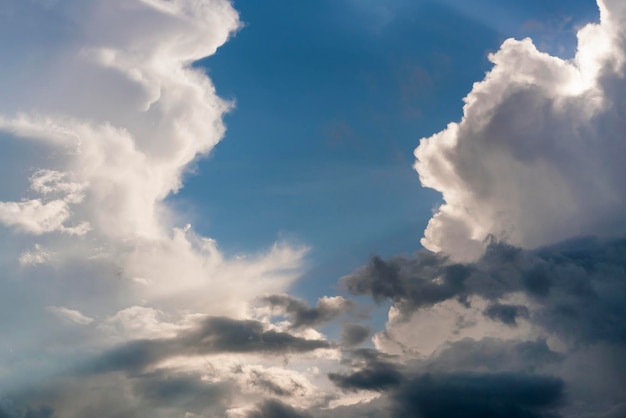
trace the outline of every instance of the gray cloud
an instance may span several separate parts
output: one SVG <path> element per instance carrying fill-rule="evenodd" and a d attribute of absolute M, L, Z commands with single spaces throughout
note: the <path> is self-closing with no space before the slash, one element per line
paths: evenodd
<path fill-rule="evenodd" d="M 302 410 L 298 410 L 275 399 L 267 400 L 257 407 L 257 409 L 247 416 L 249 418 L 311 418 L 311 415 Z"/>
<path fill-rule="evenodd" d="M 552 350 L 544 339 L 532 341 L 507 341 L 494 338 L 485 338 L 478 340 L 467 338 L 456 342 L 449 343 L 433 358 L 426 360 L 420 364 L 420 370 L 436 373 L 451 373 L 456 371 L 473 372 L 483 372 L 487 371 L 498 372 L 532 373 L 539 369 L 544 369 L 552 365 L 562 363 L 565 358 L 564 354 Z"/>
<path fill-rule="evenodd" d="M 274 396 L 293 396 L 298 393 L 303 391 L 304 389 L 302 385 L 291 378 L 287 385 L 282 384 L 277 382 L 270 373 L 266 373 L 258 371 L 252 371 L 249 376 L 249 380 L 251 384 L 260 388 Z"/>
<path fill-rule="evenodd" d="M 198 355 L 216 353 L 259 353 L 271 355 L 277 355 L 306 352 L 331 347 L 329 342 L 321 340 L 310 340 L 294 336 L 289 333 L 266 329 L 265 325 L 260 322 L 252 320 L 238 320 L 225 317 L 207 317 L 200 325 L 193 329 L 180 332 L 176 337 L 168 339 L 155 339 L 134 341 L 108 351 L 91 362 L 84 368 L 83 372 L 94 373 L 121 370 L 136 371 L 167 358 L 178 355 Z"/>
<path fill-rule="evenodd" d="M 54 409 L 48 406 L 44 406 L 33 408 L 29 407 L 24 410 L 17 409 L 8 403 L 7 405 L 0 405 L 0 418 L 55 418 Z"/>
<path fill-rule="evenodd" d="M 344 346 L 350 347 L 358 345 L 366 341 L 371 334 L 371 329 L 367 326 L 356 324 L 345 324 L 342 330 L 341 339 L 341 344 Z"/>
<path fill-rule="evenodd" d="M 209 405 L 219 404 L 230 397 L 230 392 L 232 388 L 225 384 L 204 382 L 198 374 L 184 374 L 168 373 L 161 370 L 137 376 L 133 385 L 133 391 L 136 396 L 144 400 L 152 406 L 157 407 L 184 409 L 188 411 L 201 411 Z"/>
<path fill-rule="evenodd" d="M 183 373 L 172 370 L 158 369 L 147 373 L 138 373 L 131 376 L 117 372 L 86 376 L 72 376 L 41 382 L 35 387 L 13 393 L 9 407 L 5 407 L 5 415 L 0 414 L 1 418 L 55 418 L 95 416 L 105 418 L 139 418 L 147 416 L 158 418 L 167 418 L 188 412 L 205 415 L 222 414 L 235 393 L 232 382 L 208 382 L 202 379 L 201 373 Z"/>
<path fill-rule="evenodd" d="M 359 295 L 370 294 L 375 300 L 392 299 L 400 310 L 407 313 L 419 308 L 429 306 L 456 296 L 462 295 L 465 290 L 465 282 L 471 272 L 469 266 L 449 262 L 447 257 L 426 251 L 421 251 L 412 258 L 396 257 L 389 260 L 384 260 L 378 257 L 372 257 L 368 265 L 341 279 L 343 283 L 352 293 Z"/>
<path fill-rule="evenodd" d="M 395 404 L 394 416 L 425 418 L 463 417 L 470 418 L 539 418 L 558 417 L 555 411 L 564 400 L 564 385 L 561 380 L 552 377 L 510 374 L 452 374 L 448 375 L 427 375 L 418 377 L 406 383 L 393 397 Z"/>
<path fill-rule="evenodd" d="M 262 301 L 268 304 L 273 308 L 289 317 L 292 323 L 293 328 L 311 327 L 317 325 L 330 321 L 348 312 L 354 307 L 354 303 L 340 297 L 324 298 L 319 299 L 315 307 L 311 307 L 304 301 L 285 294 L 273 295 L 264 297 Z"/>
<path fill-rule="evenodd" d="M 348 363 L 353 367 L 350 373 L 329 373 L 328 378 L 338 387 L 346 391 L 370 390 L 373 391 L 384 391 L 398 386 L 406 379 L 403 373 L 403 369 L 400 365 L 390 362 L 391 358 L 375 350 L 365 349 L 360 349 L 351 353 L 351 359 Z"/>
<path fill-rule="evenodd" d="M 529 311 L 527 307 L 522 305 L 516 305 L 495 303 L 488 306 L 484 313 L 488 317 L 494 320 L 500 321 L 505 324 L 511 326 L 517 326 L 517 318 L 527 318 L 529 315 Z"/>
<path fill-rule="evenodd" d="M 374 259 L 365 267 L 342 279 L 344 285 L 355 294 L 369 295 L 376 300 L 390 299 L 401 314 L 380 337 L 393 343 L 408 325 L 406 321 L 429 319 L 428 312 L 438 312 L 434 306 L 449 300 L 457 300 L 460 304 L 440 306 L 455 306 L 462 318 L 465 309 L 474 321 L 497 321 L 509 326 L 511 333 L 506 336 L 504 328 L 492 334 L 492 338 L 453 340 L 441 340 L 442 345 L 427 360 L 409 360 L 403 368 L 392 362 L 367 361 L 352 366 L 351 372 L 330 374 L 330 380 L 343 390 L 377 390 L 385 392 L 389 402 L 398 404 L 392 415 L 420 418 L 458 416 L 459 411 L 468 411 L 466 416 L 487 417 L 552 417 L 559 413 L 569 417 L 592 417 L 605 415 L 625 401 L 626 380 L 620 377 L 625 366 L 621 356 L 626 346 L 626 239 L 583 237 L 532 250 L 528 250 L 492 240 L 482 257 L 473 262 L 456 263 L 443 256 L 422 251 L 413 258 Z M 403 353 L 410 354 L 412 338 L 421 338 L 416 335 L 398 340 Z M 500 398 L 498 402 L 472 400 L 484 398 L 492 386 Z M 554 395 L 543 402 L 526 394 L 545 391 Z M 482 316 L 472 305 L 477 298 L 487 300 Z M 566 403 L 563 395 L 566 391 L 578 400 L 576 404 Z M 583 363 L 597 365 L 582 368 Z M 510 301 L 524 299 L 522 304 Z"/>
<path fill-rule="evenodd" d="M 352 368 L 350 372 L 342 374 L 330 373 L 329 378 L 338 388 L 348 391 L 368 390 L 382 392 L 390 416 L 425 418 L 470 417 L 504 418 L 509 417 L 538 418 L 557 417 L 560 408 L 565 404 L 565 382 L 560 378 L 535 373 L 535 368 L 561 362 L 563 357 L 551 351 L 544 341 L 528 342 L 507 342 L 495 339 L 477 341 L 468 339 L 452 344 L 431 359 L 415 360 L 404 365 L 394 362 L 392 358 L 374 350 L 359 350 L 352 352 L 347 362 Z"/>
<path fill-rule="evenodd" d="M 343 278 L 344 285 L 353 293 L 370 295 L 376 300 L 387 298 L 393 301 L 401 312 L 408 313 L 455 297 L 466 304 L 470 295 L 478 295 L 493 302 L 486 312 L 489 317 L 513 326 L 520 317 L 527 317 L 533 322 L 572 341 L 606 341 L 626 344 L 626 324 L 622 319 L 626 314 L 626 239 L 579 238 L 535 250 L 526 250 L 502 243 L 491 243 L 481 258 L 471 263 L 452 263 L 448 258 L 425 251 L 418 252 L 414 258 L 394 258 L 388 261 L 375 257 L 369 265 Z M 500 303 L 499 299 L 517 292 L 523 292 L 539 306 L 534 309 Z"/>

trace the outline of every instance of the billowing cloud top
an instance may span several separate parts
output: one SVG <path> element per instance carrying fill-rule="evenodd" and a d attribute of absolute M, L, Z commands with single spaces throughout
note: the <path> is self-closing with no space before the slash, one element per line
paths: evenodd
<path fill-rule="evenodd" d="M 106 260 L 128 279 L 142 298 L 186 298 L 188 293 L 213 281 L 215 296 L 227 310 L 241 304 L 235 288 L 253 297 L 265 291 L 280 291 L 292 278 L 305 249 L 279 245 L 252 261 L 241 259 L 226 264 L 212 239 L 196 236 L 189 227 L 172 229 L 183 221 L 163 203 L 166 197 L 180 188 L 183 175 L 195 158 L 209 152 L 224 135 L 223 115 L 232 105 L 218 97 L 207 74 L 192 67 L 193 62 L 214 53 L 239 26 L 238 16 L 229 1 L 165 0 L 111 1 L 9 2 L 2 16 L 4 61 L 12 63 L 0 79 L 0 127 L 3 141 L 21 151 L 20 167 L 31 167 L 27 180 L 29 187 L 10 201 L 0 201 L 0 223 L 13 231 L 22 248 L 21 265 L 64 263 L 68 259 Z M 240 286 L 245 275 L 265 276 L 255 285 Z M 28 47 L 12 48 L 11 39 L 27 39 Z M 23 170 L 15 173 L 15 182 L 22 182 Z"/>
<path fill-rule="evenodd" d="M 479 255 L 488 236 L 530 248 L 579 235 L 610 235 L 626 233 L 626 225 L 622 215 L 626 207 L 626 194 L 622 184 L 626 171 L 621 161 L 626 153 L 624 114 L 624 7 L 621 1 L 600 1 L 601 23 L 584 27 L 578 32 L 579 46 L 574 60 L 564 60 L 538 51 L 530 39 L 505 41 L 499 51 L 489 56 L 494 66 L 483 81 L 476 84 L 465 100 L 464 115 L 460 123 L 452 123 L 443 131 L 423 140 L 415 152 L 417 159 L 416 168 L 424 185 L 442 192 L 444 203 L 428 225 L 422 244 L 433 251 L 442 251 L 458 259 L 469 260 Z"/>
<path fill-rule="evenodd" d="M 222 137 L 224 130 L 221 118 L 230 105 L 218 98 L 210 81 L 202 72 L 191 68 L 193 61 L 212 54 L 238 26 L 238 16 L 227 1 L 155 0 L 137 1 L 67 1 L 59 2 L 11 1 L 4 12 L 3 27 L 5 43 L 17 37 L 28 39 L 34 47 L 16 50 L 5 44 L 4 51 L 9 54 L 3 61 L 15 63 L 3 75 L 0 87 L 2 98 L 0 127 L 12 135 L 36 142 L 41 149 L 56 152 L 51 166 L 33 174 L 30 190 L 41 197 L 17 202 L 3 202 L 0 212 L 0 221 L 26 233 L 40 234 L 57 231 L 83 234 L 90 229 L 113 238 L 155 237 L 164 233 L 158 205 L 167 195 L 180 187 L 183 169 L 198 155 L 208 152 Z"/>

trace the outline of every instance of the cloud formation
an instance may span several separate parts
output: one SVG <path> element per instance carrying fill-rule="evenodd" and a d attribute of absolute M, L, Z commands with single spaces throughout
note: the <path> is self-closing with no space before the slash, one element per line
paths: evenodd
<path fill-rule="evenodd" d="M 222 118 L 234 104 L 218 97 L 209 76 L 193 63 L 215 53 L 240 27 L 239 17 L 229 0 L 70 0 L 66 1 L 8 0 L 0 13 L 0 59 L 10 64 L 0 69 L 0 153 L 18 168 L 0 186 L 0 243 L 3 247 L 0 314 L 13 320 L 0 323 L 0 329 L 9 343 L 0 353 L 0 410 L 11 416 L 106 416 L 161 416 L 226 413 L 231 393 L 241 393 L 236 402 L 252 404 L 262 398 L 269 387 L 282 387 L 285 374 L 302 386 L 304 395 L 283 393 L 283 397 L 303 398 L 302 405 L 319 395 L 306 376 L 287 367 L 280 373 L 271 370 L 292 354 L 308 355 L 317 349 L 333 346 L 321 334 L 297 335 L 251 316 L 249 305 L 261 295 L 284 292 L 299 275 L 307 248 L 278 243 L 258 253 L 226 257 L 213 239 L 199 235 L 165 200 L 181 188 L 183 180 L 197 159 L 209 153 L 225 134 Z M 208 383 L 208 373 L 197 366 L 198 358 L 226 356 Z M 232 373 L 243 357 L 250 363 L 241 373 Z M 322 308 L 332 307 L 335 299 L 330 298 Z M 201 325 L 196 322 L 212 313 Z"/>
<path fill-rule="evenodd" d="M 312 327 L 332 320 L 349 311 L 354 307 L 354 303 L 340 296 L 328 297 L 323 297 L 319 299 L 315 307 L 311 307 L 305 302 L 301 300 L 284 294 L 278 295 L 270 295 L 263 298 L 262 302 L 269 304 L 273 311 L 288 316 L 291 322 L 292 328 Z"/>
<path fill-rule="evenodd" d="M 195 327 L 181 331 L 174 338 L 136 340 L 107 352 L 87 366 L 87 371 L 101 373 L 109 371 L 141 370 L 175 356 L 195 356 L 214 353 L 259 353 L 271 355 L 305 352 L 332 347 L 327 341 L 306 339 L 297 337 L 285 332 L 268 329 L 260 322 L 251 320 L 237 320 L 225 317 L 208 317 Z"/>
<path fill-rule="evenodd" d="M 465 101 L 463 119 L 429 138 L 424 138 L 415 152 L 417 170 L 423 185 L 441 192 L 444 200 L 427 227 L 422 244 L 430 250 L 447 254 L 459 260 L 468 260 L 478 257 L 484 247 L 483 242 L 491 236 L 525 248 L 531 248 L 582 235 L 613 236 L 626 233 L 626 226 L 621 215 L 626 207 L 626 195 L 621 184 L 626 174 L 620 158 L 626 151 L 623 139 L 625 102 L 623 97 L 624 75 L 624 10 L 619 0 L 600 0 L 601 22 L 584 27 L 578 33 L 578 50 L 573 61 L 564 60 L 538 51 L 530 39 L 505 41 L 498 52 L 489 55 L 494 67 L 481 82 L 476 83 Z"/>
<path fill-rule="evenodd" d="M 7 65 L 0 78 L 0 149 L 6 142 L 21 149 L 19 166 L 30 168 L 10 179 L 22 192 L 0 190 L 0 226 L 15 246 L 3 258 L 8 276 L 1 279 L 0 316 L 14 318 L 19 327 L 0 323 L 0 331 L 12 344 L 0 353 L 0 417 L 183 417 L 225 416 L 229 418 L 420 417 L 520 417 L 529 418 L 621 416 L 626 404 L 626 239 L 624 179 L 625 125 L 626 6 L 619 0 L 599 0 L 601 22 L 580 29 L 577 58 L 567 61 L 539 52 L 530 40 L 508 40 L 490 58 L 495 66 L 467 97 L 463 119 L 420 143 L 415 167 L 424 185 L 441 192 L 444 200 L 425 231 L 424 250 L 411 257 L 374 258 L 341 280 L 352 294 L 392 303 L 386 328 L 372 336 L 373 347 L 361 348 L 372 332 L 368 326 L 346 323 L 336 343 L 316 329 L 355 309 L 355 303 L 341 296 L 321 297 L 315 306 L 284 293 L 300 272 L 306 249 L 279 243 L 261 253 L 225 258 L 214 240 L 199 235 L 165 201 L 178 190 L 195 159 L 210 152 L 224 134 L 223 116 L 233 105 L 219 98 L 208 76 L 192 63 L 213 53 L 240 27 L 238 15 L 228 0 L 120 0 L 68 1 L 9 0 L 0 16 L 0 57 Z M 6 40 L 17 37 L 25 40 L 19 50 Z"/>
<path fill-rule="evenodd" d="M 422 243 L 427 248 L 411 257 L 372 258 L 368 264 L 341 279 L 350 292 L 392 302 L 386 329 L 373 337 L 377 350 L 398 357 L 387 366 L 403 377 L 384 389 L 380 401 L 398 416 L 457 416 L 460 411 L 469 416 L 588 417 L 617 415 L 625 400 L 624 361 L 618 360 L 626 351 L 623 322 L 626 290 L 624 239 L 626 198 L 622 184 L 626 174 L 620 157 L 626 154 L 625 121 L 626 7 L 618 0 L 600 0 L 601 21 L 579 30 L 577 57 L 568 61 L 538 51 L 531 40 L 507 40 L 490 58 L 495 67 L 466 96 L 463 119 L 429 138 L 424 138 L 415 152 L 417 171 L 424 186 L 440 191 L 444 200 L 428 224 Z M 339 388 L 376 389 L 386 375 L 377 376 L 378 364 L 354 366 L 351 372 L 330 375 Z"/>

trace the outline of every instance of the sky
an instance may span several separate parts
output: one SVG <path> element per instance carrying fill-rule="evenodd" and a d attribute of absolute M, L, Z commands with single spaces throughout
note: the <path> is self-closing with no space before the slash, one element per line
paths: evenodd
<path fill-rule="evenodd" d="M 0 14 L 0 322 L 0 418 L 131 417 L 321 418 L 326 417 L 424 418 L 439 417 L 618 418 L 626 416 L 626 199 L 624 157 L 626 153 L 626 7 L 621 0 L 516 1 L 302 0 L 6 0 Z"/>

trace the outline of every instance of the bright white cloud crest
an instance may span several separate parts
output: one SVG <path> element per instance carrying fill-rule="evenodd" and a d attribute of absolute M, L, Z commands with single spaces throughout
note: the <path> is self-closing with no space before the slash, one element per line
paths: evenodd
<path fill-rule="evenodd" d="M 23 281 L 13 286 L 31 293 L 27 297 L 36 307 L 29 312 L 23 307 L 4 306 L 6 312 L 17 309 L 23 324 L 6 330 L 5 336 L 25 349 L 14 369 L 1 370 L 0 391 L 13 390 L 20 382 L 55 371 L 54 360 L 45 365 L 24 361 L 33 346 L 45 346 L 49 330 L 37 336 L 35 330 L 47 326 L 59 333 L 48 342 L 54 345 L 61 334 L 81 335 L 80 339 L 50 352 L 61 368 L 73 350 L 103 348 L 137 338 L 162 338 L 191 325 L 184 320 L 193 314 L 247 316 L 249 302 L 264 294 L 284 291 L 299 274 L 306 248 L 279 243 L 264 252 L 229 259 L 222 254 L 213 240 L 198 235 L 182 220 L 163 201 L 181 187 L 185 172 L 196 158 L 206 154 L 222 139 L 225 129 L 221 118 L 233 105 L 219 98 L 205 72 L 192 66 L 195 61 L 211 55 L 239 28 L 238 15 L 228 0 L 72 0 L 51 2 L 10 0 L 0 13 L 0 49 L 3 62 L 10 62 L 0 80 L 0 141 L 31 151 L 32 159 L 21 164 L 30 170 L 20 181 L 29 183 L 17 199 L 0 198 L 0 222 L 17 250 L 12 264 Z M 76 405 L 57 405 L 60 414 L 83 414 Z M 24 39 L 19 50 L 14 49 L 10 39 Z M 30 327 L 32 332 L 25 336 L 20 327 Z M 25 370 L 33 370 L 32 377 L 23 377 Z M 5 378 L 18 375 L 10 384 Z"/>
<path fill-rule="evenodd" d="M 17 15 L 12 21 L 35 19 L 37 27 L 28 29 L 36 50 L 16 52 L 18 65 L 25 66 L 3 75 L 0 91 L 5 99 L 0 107 L 0 124 L 7 141 L 16 141 L 49 155 L 47 166 L 39 167 L 30 178 L 31 185 L 21 201 L 0 201 L 0 222 L 17 233 L 39 235 L 59 232 L 84 236 L 82 256 L 109 260 L 120 267 L 122 276 L 147 286 L 135 286 L 141 297 L 151 299 L 175 296 L 179 299 L 199 299 L 189 294 L 210 282 L 213 289 L 211 296 L 195 302 L 205 305 L 202 311 L 241 310 L 240 302 L 266 291 L 281 291 L 293 278 L 304 250 L 279 244 L 264 255 L 229 262 L 222 257 L 214 242 L 196 235 L 189 229 L 172 229 L 178 219 L 162 202 L 168 195 L 178 190 L 188 165 L 196 158 L 209 152 L 225 133 L 221 117 L 232 105 L 218 97 L 211 82 L 204 72 L 192 67 L 193 62 L 213 54 L 239 26 L 238 15 L 227 0 L 118 1 L 12 2 L 8 10 Z M 257 281 L 243 285 L 244 276 L 258 277 Z M 27 34 L 13 23 L 12 32 Z M 220 307 L 210 303 L 210 299 L 221 301 Z"/>
<path fill-rule="evenodd" d="M 452 123 L 443 131 L 423 140 L 415 152 L 417 159 L 416 168 L 424 185 L 442 192 L 444 203 L 429 223 L 422 244 L 432 250 L 445 252 L 458 259 L 473 259 L 481 253 L 484 241 L 490 234 L 501 240 L 529 248 L 584 234 L 618 234 L 626 231 L 622 215 L 626 207 L 626 194 L 622 185 L 626 175 L 625 166 L 620 162 L 626 154 L 623 93 L 624 33 L 625 8 L 620 1 L 600 2 L 602 22 L 584 27 L 579 33 L 579 48 L 574 60 L 568 61 L 537 51 L 531 40 L 506 40 L 498 52 L 489 56 L 495 66 L 465 99 L 464 116 L 460 123 Z"/>

